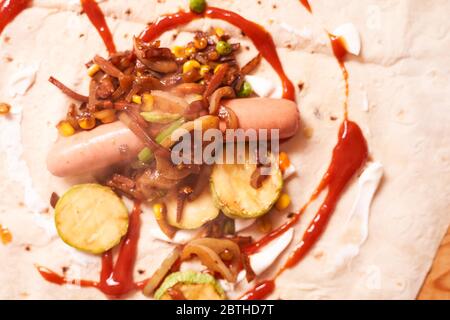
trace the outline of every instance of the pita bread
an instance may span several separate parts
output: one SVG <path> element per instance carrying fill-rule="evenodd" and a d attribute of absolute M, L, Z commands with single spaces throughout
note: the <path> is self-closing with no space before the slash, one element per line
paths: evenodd
<path fill-rule="evenodd" d="M 444 12 L 450 12 L 450 2 L 442 0 L 431 6 L 422 0 L 344 1 L 313 1 L 314 15 L 310 15 L 296 0 L 264 2 L 260 5 L 253 1 L 208 1 L 210 4 L 238 12 L 266 27 L 272 33 L 286 71 L 294 84 L 305 84 L 297 97 L 301 113 L 303 131 L 284 145 L 299 172 L 287 185 L 295 210 L 306 202 L 328 166 L 342 116 L 344 85 L 340 69 L 332 55 L 326 32 L 348 22 L 354 23 L 361 36 L 362 54 L 347 61 L 350 78 L 349 114 L 362 128 L 368 142 L 371 158 L 384 166 L 384 176 L 370 209 L 367 238 L 358 248 L 359 252 L 343 262 L 338 259 L 343 235 L 358 192 L 357 176 L 343 195 L 323 236 L 308 256 L 295 268 L 284 273 L 277 281 L 277 289 L 270 298 L 293 299 L 414 299 L 429 269 L 440 241 L 450 223 L 450 115 L 449 49 L 450 22 Z M 80 15 L 78 1 L 38 0 L 14 20 L 0 36 L 0 98 L 13 105 L 12 116 L 0 118 L 0 193 L 0 223 L 13 233 L 13 241 L 8 245 L 1 245 L 0 299 L 104 299 L 105 295 L 94 289 L 84 289 L 73 286 L 57 286 L 43 280 L 34 265 L 42 265 L 59 272 L 67 266 L 67 276 L 75 278 L 98 279 L 101 259 L 78 252 L 64 244 L 56 235 L 48 200 L 52 192 L 61 193 L 76 182 L 89 181 L 91 177 L 60 179 L 50 175 L 45 164 L 47 153 L 57 136 L 55 125 L 64 115 L 69 101 L 46 82 L 51 74 L 80 92 L 87 92 L 88 80 L 83 64 L 97 54 L 107 55 L 103 43 L 85 15 Z M 132 36 L 139 33 L 148 21 L 154 20 L 158 15 L 178 10 L 181 1 L 158 1 L 136 0 L 132 5 L 116 0 L 101 4 L 119 50 L 131 49 Z M 151 275 L 171 249 L 170 245 L 154 239 L 149 231 L 154 222 L 149 214 L 142 214 L 143 224 L 135 275 L 138 280 Z M 242 39 L 238 30 L 224 23 L 207 20 L 195 22 L 181 29 L 179 41 L 191 31 L 213 25 L 223 26 L 243 44 L 252 47 L 239 58 L 246 61 L 256 53 L 247 39 Z M 302 219 L 296 231 L 297 241 L 315 212 L 317 201 Z M 274 81 L 277 77 L 266 62 L 255 75 Z M 172 43 L 170 33 L 163 36 L 163 45 Z M 145 298 L 140 292 L 125 298 Z M 131 15 L 124 13 L 130 5 Z"/>

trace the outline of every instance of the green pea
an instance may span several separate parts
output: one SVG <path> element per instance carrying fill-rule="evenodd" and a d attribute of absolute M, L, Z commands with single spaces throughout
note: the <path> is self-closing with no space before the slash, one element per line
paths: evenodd
<path fill-rule="evenodd" d="M 224 56 L 229 55 L 232 51 L 232 47 L 228 42 L 224 41 L 219 41 L 216 45 L 216 50 L 220 55 Z"/>
<path fill-rule="evenodd" d="M 253 90 L 249 82 L 244 82 L 240 90 L 237 95 L 241 98 L 245 98 L 250 96 L 252 94 Z"/>
<path fill-rule="evenodd" d="M 196 13 L 200 13 L 199 14 L 204 12 L 206 8 L 206 0 L 190 0 L 189 2 L 190 10 Z"/>

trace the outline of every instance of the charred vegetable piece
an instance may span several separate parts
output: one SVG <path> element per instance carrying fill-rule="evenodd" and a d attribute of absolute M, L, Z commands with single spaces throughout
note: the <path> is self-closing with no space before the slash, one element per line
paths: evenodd
<path fill-rule="evenodd" d="M 189 260 L 194 255 L 198 257 L 202 263 L 204 265 L 212 272 L 219 274 L 226 280 L 231 283 L 236 282 L 237 275 L 239 271 L 239 266 L 241 259 L 241 255 L 239 246 L 231 240 L 227 239 L 205 238 L 198 238 L 200 239 L 195 239 L 188 243 L 183 249 L 181 256 L 181 260 Z"/>
<path fill-rule="evenodd" d="M 118 244 L 123 236 L 127 233 L 128 227 L 128 211 L 122 200 L 109 188 L 95 184 L 84 184 L 74 186 L 67 191 L 58 201 L 55 208 L 55 222 L 58 233 L 62 240 L 71 246 L 80 250 L 94 254 L 99 254 L 109 250 Z"/>
<path fill-rule="evenodd" d="M 206 0 L 190 0 L 189 3 L 190 10 L 196 13 L 203 13 L 206 8 Z"/>
<path fill-rule="evenodd" d="M 179 119 L 183 116 L 182 115 L 173 113 L 167 113 L 155 111 L 151 111 L 149 112 L 141 112 L 141 116 L 148 122 L 153 123 L 163 124 L 167 124 Z"/>
<path fill-rule="evenodd" d="M 260 188 L 256 189 L 251 186 L 252 175 L 258 165 L 250 163 L 248 155 L 244 164 L 215 164 L 210 180 L 210 186 L 214 201 L 216 205 L 223 213 L 231 218 L 256 218 L 265 214 L 271 209 L 279 197 L 282 189 L 283 183 L 282 174 L 278 166 L 275 162 L 275 157 L 270 156 L 271 161 L 270 176 L 264 179 Z"/>
<path fill-rule="evenodd" d="M 170 271 L 173 266 L 179 259 L 181 251 L 179 248 L 175 248 L 169 256 L 164 260 L 159 268 L 155 272 L 146 284 L 143 290 L 144 295 L 151 296 L 167 275 Z"/>
<path fill-rule="evenodd" d="M 153 159 L 153 155 L 152 151 L 148 148 L 146 147 L 139 152 L 138 156 L 138 160 L 143 163 L 147 163 L 151 161 Z"/>
<path fill-rule="evenodd" d="M 164 140 L 170 139 L 171 134 L 177 129 L 184 123 L 184 119 L 180 118 L 172 123 L 158 134 L 155 140 L 158 143 L 163 145 L 164 146 L 171 147 L 167 143 L 163 143 Z M 143 148 L 138 155 L 138 159 L 142 162 L 147 163 L 151 162 L 154 158 L 154 155 L 152 151 L 147 147 Z"/>
<path fill-rule="evenodd" d="M 185 201 L 182 212 L 181 219 L 177 220 L 177 192 L 173 191 L 168 194 L 162 201 L 166 204 L 167 212 L 167 219 L 169 224 L 180 229 L 196 229 L 208 222 L 216 218 L 219 214 L 219 209 L 215 206 L 209 190 L 206 187 L 199 196 L 194 201 Z"/>
<path fill-rule="evenodd" d="M 189 271 L 183 272 L 175 272 L 166 277 L 166 278 L 159 288 L 155 293 L 155 298 L 162 300 L 173 300 L 168 292 L 169 289 L 173 288 L 180 291 L 187 300 L 225 300 L 226 297 L 223 289 L 215 278 L 212 275 Z"/>

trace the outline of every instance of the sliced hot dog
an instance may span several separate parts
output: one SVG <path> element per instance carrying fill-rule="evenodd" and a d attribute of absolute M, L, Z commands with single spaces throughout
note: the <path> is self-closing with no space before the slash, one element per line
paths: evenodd
<path fill-rule="evenodd" d="M 107 167 L 116 164 L 134 159 L 138 153 L 144 146 L 137 136 L 122 123 L 119 121 L 109 124 L 102 125 L 90 131 L 85 131 L 66 138 L 60 138 L 50 151 L 47 160 L 47 168 L 53 175 L 62 177 L 78 175 Z M 254 98 L 238 99 L 226 101 L 225 105 L 234 111 L 239 120 L 240 129 L 280 129 L 280 140 L 293 136 L 299 128 L 299 118 L 297 106 L 294 102 L 282 99 Z"/>
<path fill-rule="evenodd" d="M 144 146 L 137 136 L 122 123 L 119 121 L 112 123 L 99 126 L 90 131 L 84 131 L 67 138 L 60 138 L 50 151 L 47 160 L 47 168 L 53 175 L 62 177 L 79 175 L 85 173 L 108 167 L 108 166 L 122 162 L 132 160 Z"/>
<path fill-rule="evenodd" d="M 297 106 L 295 102 L 289 100 L 283 99 L 257 98 L 249 98 L 247 99 L 232 99 L 224 102 L 225 106 L 233 110 L 239 120 L 239 127 L 245 130 L 250 129 L 265 129 L 269 130 L 274 129 L 279 129 L 279 135 L 280 139 L 285 139 L 294 135 L 297 131 L 299 127 L 299 114 Z"/>

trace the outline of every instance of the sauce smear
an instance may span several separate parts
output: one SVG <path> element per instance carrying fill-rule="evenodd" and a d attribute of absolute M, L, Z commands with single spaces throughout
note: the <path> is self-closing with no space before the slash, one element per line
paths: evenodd
<path fill-rule="evenodd" d="M 311 13 L 312 13 L 312 9 L 310 5 L 308 0 L 300 0 L 300 3 Z"/>
<path fill-rule="evenodd" d="M 293 267 L 301 261 L 314 245 L 323 233 L 330 218 L 344 190 L 348 183 L 357 171 L 366 161 L 368 154 L 367 144 L 359 126 L 355 123 L 346 119 L 340 127 L 338 142 L 334 149 L 332 159 L 327 171 L 323 177 L 318 187 L 309 201 L 302 210 L 295 214 L 293 218 L 261 239 L 245 249 L 246 254 L 253 254 L 294 226 L 308 206 L 323 190 L 328 189 L 326 197 L 312 221 L 309 225 L 301 240 L 289 257 L 284 266 L 278 271 L 277 276 L 281 275 L 285 270 Z M 273 292 L 274 286 L 265 285 L 263 291 L 259 285 L 246 293 L 241 299 L 248 300 L 261 299 Z"/>
<path fill-rule="evenodd" d="M 9 23 L 13 21 L 16 16 L 20 14 L 23 10 L 27 8 L 31 1 L 32 0 L 2 0 L 0 3 L 0 35 L 4 29 Z"/>
<path fill-rule="evenodd" d="M 241 297 L 241 300 L 262 300 L 275 290 L 275 280 L 266 280 L 258 284 L 250 291 L 245 294 Z"/>
<path fill-rule="evenodd" d="M 245 35 L 249 37 L 255 46 L 262 55 L 270 64 L 277 73 L 282 83 L 283 89 L 283 98 L 295 101 L 295 90 L 294 86 L 285 73 L 277 52 L 275 44 L 272 37 L 268 31 L 258 24 L 248 20 L 236 13 L 216 7 L 208 7 L 203 14 L 198 14 L 191 12 L 180 12 L 173 14 L 160 17 L 155 23 L 149 25 L 140 36 L 142 40 L 149 42 L 154 40 L 165 32 L 186 24 L 196 19 L 205 18 L 217 19 L 225 21 L 241 29 Z"/>
<path fill-rule="evenodd" d="M 129 227 L 127 235 L 121 244 L 118 257 L 114 266 L 113 263 L 113 256 L 110 250 L 102 255 L 102 268 L 100 277 L 100 281 L 74 279 L 70 279 L 58 274 L 47 268 L 43 267 L 38 267 L 39 272 L 45 280 L 59 285 L 68 284 L 78 285 L 82 287 L 91 287 L 96 288 L 105 294 L 111 296 L 120 296 L 128 293 L 134 290 L 143 288 L 146 281 L 136 283 L 133 279 L 133 273 L 137 250 L 137 245 L 140 232 L 140 217 L 141 211 L 139 203 L 135 203 L 134 209 L 130 215 Z"/>
<path fill-rule="evenodd" d="M 109 29 L 107 24 L 103 13 L 95 0 L 81 0 L 81 4 L 84 11 L 87 15 L 89 19 L 97 30 L 101 37 L 110 55 L 111 54 L 115 54 L 116 50 L 112 35 Z"/>
<path fill-rule="evenodd" d="M 346 119 L 348 115 L 348 108 L 349 86 L 349 74 L 345 65 L 345 58 L 348 52 L 345 47 L 344 41 L 341 37 L 337 37 L 331 34 L 328 34 L 332 47 L 333 53 L 339 64 L 342 72 L 345 83 L 345 94 L 344 111 L 344 115 Z"/>
<path fill-rule="evenodd" d="M 330 218 L 341 196 L 347 185 L 356 172 L 361 168 L 367 159 L 368 155 L 368 149 L 366 141 L 360 128 L 356 123 L 348 119 L 349 75 L 345 65 L 345 58 L 348 53 L 342 38 L 329 34 L 329 37 L 334 55 L 340 66 L 345 83 L 344 119 L 339 131 L 338 142 L 333 151 L 332 159 L 327 171 L 307 204 L 287 222 L 276 229 L 256 242 L 244 249 L 247 254 L 253 254 L 294 226 L 308 207 L 321 193 L 327 189 L 327 194 L 318 211 L 307 228 L 301 240 L 297 245 L 282 268 L 278 272 L 276 277 L 280 276 L 285 270 L 293 267 L 301 261 L 314 245 L 323 233 Z M 275 286 L 274 280 L 268 280 L 271 285 L 264 282 L 256 286 L 241 297 L 242 300 L 252 300 L 265 298 L 274 291 Z"/>
<path fill-rule="evenodd" d="M 328 188 L 326 197 L 312 221 L 305 232 L 301 241 L 290 256 L 282 270 L 295 266 L 309 251 L 323 232 L 345 188 L 358 169 L 360 169 L 367 159 L 368 153 L 367 144 L 359 126 L 355 123 L 346 119 L 341 126 L 339 132 L 339 139 L 337 144 L 334 149 L 331 163 L 316 191 L 313 195 L 317 195 Z"/>
<path fill-rule="evenodd" d="M 283 234 L 295 225 L 298 221 L 311 202 L 315 200 L 321 192 L 328 188 L 328 193 L 318 212 L 309 226 L 295 252 L 286 266 L 286 268 L 293 266 L 307 253 L 323 231 L 345 187 L 349 181 L 356 172 L 364 163 L 367 158 L 368 152 L 367 145 L 359 126 L 355 123 L 346 119 L 342 124 L 340 128 L 338 142 L 334 149 L 332 159 L 328 169 L 312 196 L 309 202 L 287 222 L 274 230 L 256 242 L 252 243 L 244 249 L 246 254 L 251 255 L 259 251 L 269 243 Z"/>

